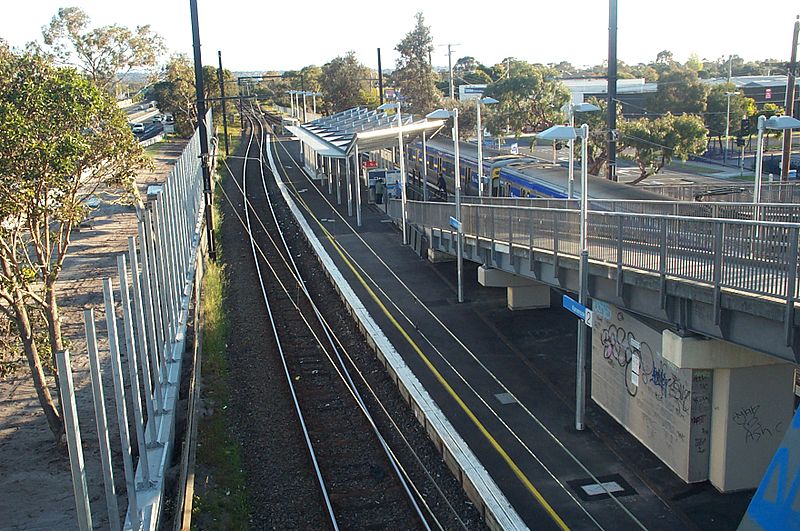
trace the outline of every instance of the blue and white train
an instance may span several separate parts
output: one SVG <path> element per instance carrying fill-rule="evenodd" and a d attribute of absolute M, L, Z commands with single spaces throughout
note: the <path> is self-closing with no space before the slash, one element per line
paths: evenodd
<path fill-rule="evenodd" d="M 568 198 L 568 172 L 565 168 L 526 155 L 490 154 L 483 159 L 483 170 L 485 187 L 490 187 L 492 197 L 527 197 Z M 439 174 L 444 175 L 449 194 L 454 192 L 454 168 L 453 143 L 448 139 L 435 138 L 427 142 L 427 177 L 431 186 L 436 185 Z M 632 186 L 589 175 L 589 198 L 596 199 L 663 200 L 664 196 Z M 466 195 L 478 195 L 477 145 L 461 142 L 459 146 L 462 190 Z M 406 153 L 407 170 L 423 175 L 423 148 L 421 142 L 415 142 L 408 146 Z M 580 197 L 579 167 L 576 163 L 575 197 Z"/>

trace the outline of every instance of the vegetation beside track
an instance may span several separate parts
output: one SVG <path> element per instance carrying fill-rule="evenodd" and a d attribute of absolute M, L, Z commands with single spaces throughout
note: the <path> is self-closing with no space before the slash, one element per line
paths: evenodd
<path fill-rule="evenodd" d="M 203 283 L 202 368 L 202 409 L 205 413 L 200 421 L 198 430 L 196 468 L 192 523 L 192 529 L 249 529 L 250 511 L 242 468 L 240 446 L 231 433 L 227 416 L 229 397 L 229 389 L 227 341 L 229 326 L 223 305 L 227 279 L 223 264 L 219 259 L 216 263 L 209 262 Z M 222 222 L 218 195 L 213 209 L 214 229 L 218 256 L 222 256 L 219 233 Z M 228 126 L 231 139 L 230 152 L 234 153 L 238 145 L 241 131 L 238 127 Z M 220 157 L 218 179 L 230 176 Z"/>

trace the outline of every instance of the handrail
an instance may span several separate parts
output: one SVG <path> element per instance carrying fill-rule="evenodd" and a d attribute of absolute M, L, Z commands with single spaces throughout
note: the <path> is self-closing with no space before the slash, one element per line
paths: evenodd
<path fill-rule="evenodd" d="M 625 268 L 654 273 L 664 278 L 687 280 L 713 286 L 715 294 L 715 312 L 720 308 L 719 296 L 720 288 L 732 288 L 747 293 L 779 298 L 790 308 L 797 299 L 798 259 L 792 250 L 797 248 L 800 223 L 761 221 L 605 211 L 588 211 L 588 242 L 591 259 L 618 269 Z M 462 232 L 468 237 L 519 247 L 549 251 L 561 255 L 579 256 L 579 211 L 574 209 L 464 204 L 461 213 Z M 407 221 L 451 233 L 450 218 L 456 210 L 453 203 L 408 201 L 407 206 Z M 401 205 L 390 204 L 391 215 L 396 214 Z"/>
<path fill-rule="evenodd" d="M 760 220 L 744 220 L 732 218 L 716 218 L 692 216 L 623 212 L 596 210 L 589 209 L 588 213 L 615 216 L 620 216 L 673 219 L 688 221 L 707 222 L 714 221 L 735 224 L 741 224 L 757 226 L 780 226 L 790 228 L 800 228 L 800 223 L 766 221 Z M 478 208 L 497 209 L 528 210 L 548 212 L 553 212 L 578 211 L 578 209 L 568 209 L 548 207 L 533 207 L 514 205 L 497 205 L 485 204 L 477 205 L 473 203 L 463 203 L 462 209 Z M 433 204 L 438 206 L 445 205 L 452 205 L 455 209 L 455 203 L 447 202 L 430 202 L 407 200 L 409 204 L 418 204 L 422 205 Z"/>

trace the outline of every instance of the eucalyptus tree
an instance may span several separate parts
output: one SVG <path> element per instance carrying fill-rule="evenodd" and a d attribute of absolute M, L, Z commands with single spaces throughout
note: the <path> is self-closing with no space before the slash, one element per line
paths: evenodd
<path fill-rule="evenodd" d="M 102 189 L 105 199 L 129 203 L 138 199 L 134 178 L 138 169 L 147 165 L 147 160 L 131 132 L 125 118 L 109 94 L 72 68 L 55 68 L 46 58 L 32 53 L 18 54 L 0 51 L 0 310 L 13 323 L 24 351 L 39 401 L 56 441 L 60 441 L 63 430 L 62 418 L 52 398 L 42 358 L 45 354 L 64 350 L 60 313 L 56 295 L 59 276 L 70 250 L 71 232 L 86 215 L 85 200 Z M 35 329 L 36 311 L 44 316 L 45 330 Z M 47 336 L 44 344 L 36 340 L 38 335 Z"/>
<path fill-rule="evenodd" d="M 165 50 L 162 37 L 151 30 L 149 25 L 140 26 L 133 30 L 116 24 L 90 29 L 90 18 L 82 9 L 75 7 L 60 8 L 49 24 L 43 28 L 44 51 L 50 54 L 58 64 L 72 66 L 79 69 L 100 87 L 114 94 L 118 83 L 133 69 L 149 69 L 155 67 L 159 57 Z"/>
<path fill-rule="evenodd" d="M 630 184 L 635 184 L 657 173 L 674 159 L 686 160 L 689 156 L 703 153 L 707 145 L 707 130 L 701 118 L 697 116 L 686 114 L 676 116 L 669 113 L 654 119 L 644 118 L 622 122 L 621 127 L 621 142 L 623 150 L 628 149 L 633 152 L 633 158 L 641 174 Z"/>
<path fill-rule="evenodd" d="M 560 108 L 569 101 L 570 95 L 565 85 L 555 78 L 556 72 L 550 68 L 533 65 L 523 65 L 515 75 L 512 64 L 512 75 L 488 85 L 485 94 L 498 100 L 499 104 L 493 106 L 492 115 L 487 121 L 487 127 L 495 135 L 500 134 L 508 129 L 509 133 L 518 135 L 526 129 L 542 130 L 562 120 Z"/>
<path fill-rule="evenodd" d="M 419 12 L 415 15 L 416 22 L 414 27 L 394 49 L 400 53 L 393 76 L 396 86 L 407 103 L 408 111 L 415 114 L 423 115 L 439 107 L 442 101 L 442 96 L 436 85 L 439 76 L 432 68 L 430 61 L 430 56 L 433 50 L 433 41 L 429 26 L 425 25 L 423 13 Z"/>
<path fill-rule="evenodd" d="M 328 113 L 333 113 L 361 105 L 372 106 L 377 106 L 378 96 L 372 94 L 372 79 L 376 77 L 370 69 L 358 61 L 353 50 L 344 55 L 335 58 L 323 66 L 319 80 L 322 96 L 323 106 Z M 321 105 L 318 100 L 318 110 Z"/>

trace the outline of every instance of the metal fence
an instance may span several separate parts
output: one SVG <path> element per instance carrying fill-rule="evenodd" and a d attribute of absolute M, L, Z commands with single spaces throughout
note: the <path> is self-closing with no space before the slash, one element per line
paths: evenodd
<path fill-rule="evenodd" d="M 757 206 L 751 202 L 714 202 L 682 201 L 589 199 L 589 208 L 598 211 L 695 217 L 703 217 L 795 223 L 800 221 L 800 204 L 782 203 L 761 203 Z M 579 209 L 579 200 L 573 199 L 531 198 L 506 198 L 466 196 L 461 199 L 464 204 L 546 208 L 567 209 Z"/>
<path fill-rule="evenodd" d="M 791 305 L 797 298 L 798 250 L 798 224 L 644 214 L 603 211 L 589 211 L 587 219 L 589 252 L 591 259 L 618 269 L 629 268 L 713 286 L 715 290 L 730 288 L 744 294 L 776 297 Z M 574 256 L 579 256 L 579 210 L 558 208 L 513 207 L 462 204 L 462 229 L 465 235 L 489 242 Z M 408 201 L 407 222 L 454 233 L 449 217 L 456 215 L 453 203 L 429 203 Z M 399 217 L 400 201 L 392 200 L 388 212 Z"/>
<path fill-rule="evenodd" d="M 144 210 L 139 212 L 138 237 L 128 237 L 128 253 L 117 256 L 117 279 L 103 279 L 107 343 L 117 419 L 121 449 L 128 509 L 124 523 L 120 521 L 109 440 L 110 436 L 104 399 L 98 336 L 93 308 L 83 311 L 96 425 L 98 434 L 109 529 L 156 529 L 163 504 L 165 473 L 173 443 L 175 416 L 179 393 L 181 368 L 191 298 L 202 267 L 201 248 L 204 218 L 199 135 L 197 131 L 160 189 L 150 194 Z M 82 530 L 93 528 L 72 379 L 69 351 L 56 354 L 76 502 L 78 513 L 77 527 Z M 211 115 L 209 111 L 207 122 L 211 131 Z M 122 369 L 124 357 L 127 373 Z"/>
<path fill-rule="evenodd" d="M 715 184 L 682 184 L 640 185 L 642 189 L 668 196 L 680 201 L 691 201 L 700 196 L 703 201 L 728 201 L 747 202 L 753 200 L 753 183 L 731 181 L 731 185 L 723 186 Z M 800 201 L 800 183 L 794 182 L 762 182 L 761 197 L 762 202 L 777 203 L 781 202 L 792 203 Z"/>

